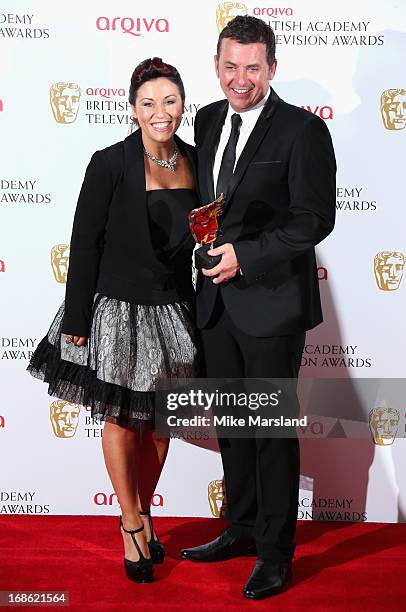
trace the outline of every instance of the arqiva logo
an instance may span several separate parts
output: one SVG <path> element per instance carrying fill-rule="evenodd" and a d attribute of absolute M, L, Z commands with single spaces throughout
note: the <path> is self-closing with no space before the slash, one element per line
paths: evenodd
<path fill-rule="evenodd" d="M 118 504 L 117 494 L 113 493 L 98 492 L 94 494 L 93 501 L 95 505 L 102 506 L 112 506 L 114 502 L 114 504 Z M 151 506 L 156 507 L 164 507 L 164 499 L 162 495 L 155 493 L 152 497 L 151 502 Z"/>
<path fill-rule="evenodd" d="M 159 19 L 140 17 L 115 17 L 111 18 L 104 16 L 99 16 L 96 21 L 96 26 L 99 31 L 118 31 L 138 37 L 144 33 L 148 33 L 154 30 L 160 33 L 169 32 L 169 21 L 165 18 L 157 18 Z"/>
<path fill-rule="evenodd" d="M 332 106 L 321 106 L 302 105 L 301 108 L 306 110 L 314 114 L 319 116 L 321 119 L 325 120 L 329 120 L 333 119 L 334 115 Z"/>
<path fill-rule="evenodd" d="M 269 17 L 289 16 L 293 16 L 293 8 L 287 7 L 281 7 L 283 8 L 275 7 L 277 8 L 271 7 L 253 7 L 253 14 L 258 17 L 265 15 Z"/>
<path fill-rule="evenodd" d="M 105 87 L 100 88 L 96 87 L 97 88 L 88 87 L 86 90 L 86 95 L 91 96 L 99 96 L 107 99 L 116 96 L 126 97 L 126 92 L 124 88 L 103 88 Z"/>

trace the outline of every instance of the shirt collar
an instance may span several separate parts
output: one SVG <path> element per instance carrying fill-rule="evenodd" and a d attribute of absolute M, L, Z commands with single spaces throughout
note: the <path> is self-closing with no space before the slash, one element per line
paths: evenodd
<path fill-rule="evenodd" d="M 271 89 L 269 88 L 266 95 L 253 107 L 246 111 L 239 113 L 243 124 L 251 125 L 255 124 L 265 105 L 269 97 Z M 225 124 L 231 124 L 231 117 L 236 111 L 233 110 L 230 104 L 228 104 L 228 110 L 225 122 Z"/>

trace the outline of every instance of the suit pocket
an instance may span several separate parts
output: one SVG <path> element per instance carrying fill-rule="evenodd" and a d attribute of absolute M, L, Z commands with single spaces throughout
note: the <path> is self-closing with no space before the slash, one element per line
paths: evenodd
<path fill-rule="evenodd" d="M 281 164 L 286 163 L 281 160 L 273 160 L 269 161 L 257 161 L 251 162 L 250 166 L 251 165 L 262 165 L 277 164 Z"/>
<path fill-rule="evenodd" d="M 288 164 L 280 160 L 258 160 L 249 164 L 246 176 L 251 186 L 256 185 L 258 189 L 252 194 L 256 197 L 263 193 L 263 190 L 269 186 L 277 183 L 281 183 L 286 180 L 288 168 Z"/>

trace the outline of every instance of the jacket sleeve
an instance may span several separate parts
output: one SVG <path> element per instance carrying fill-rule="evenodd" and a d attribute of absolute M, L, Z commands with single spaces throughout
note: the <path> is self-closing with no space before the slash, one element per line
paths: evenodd
<path fill-rule="evenodd" d="M 70 248 L 70 255 L 65 298 L 65 310 L 62 329 L 63 333 L 81 336 L 88 336 L 93 302 L 97 281 L 100 260 L 103 250 L 105 229 L 109 207 L 113 193 L 113 183 L 111 173 L 107 165 L 102 150 L 94 153 L 87 168 L 79 196 L 75 213 Z"/>
<path fill-rule="evenodd" d="M 195 145 L 196 147 L 200 145 L 199 137 L 200 133 L 201 112 L 198 110 L 195 117 L 194 124 L 194 139 Z"/>
<path fill-rule="evenodd" d="M 288 179 L 289 201 L 288 219 L 282 226 L 270 231 L 260 232 L 256 238 L 238 241 L 233 245 L 246 283 L 251 284 L 263 278 L 277 266 L 284 264 L 301 255 L 324 239 L 333 230 L 335 218 L 336 185 L 335 181 L 336 165 L 333 147 L 329 131 L 323 120 L 312 115 L 304 124 L 294 140 L 289 161 Z"/>

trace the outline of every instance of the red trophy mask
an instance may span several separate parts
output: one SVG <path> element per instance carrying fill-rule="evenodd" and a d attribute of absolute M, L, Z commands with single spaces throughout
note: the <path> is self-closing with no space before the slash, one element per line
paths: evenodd
<path fill-rule="evenodd" d="M 192 210 L 188 214 L 189 224 L 190 230 L 194 238 L 197 243 L 203 245 L 195 251 L 195 267 L 198 269 L 205 268 L 210 269 L 217 265 L 221 259 L 221 255 L 215 256 L 211 256 L 207 254 L 208 250 L 212 247 L 217 237 L 217 233 L 219 228 L 218 218 L 223 210 L 225 201 L 223 193 L 215 200 L 208 204 Z"/>

